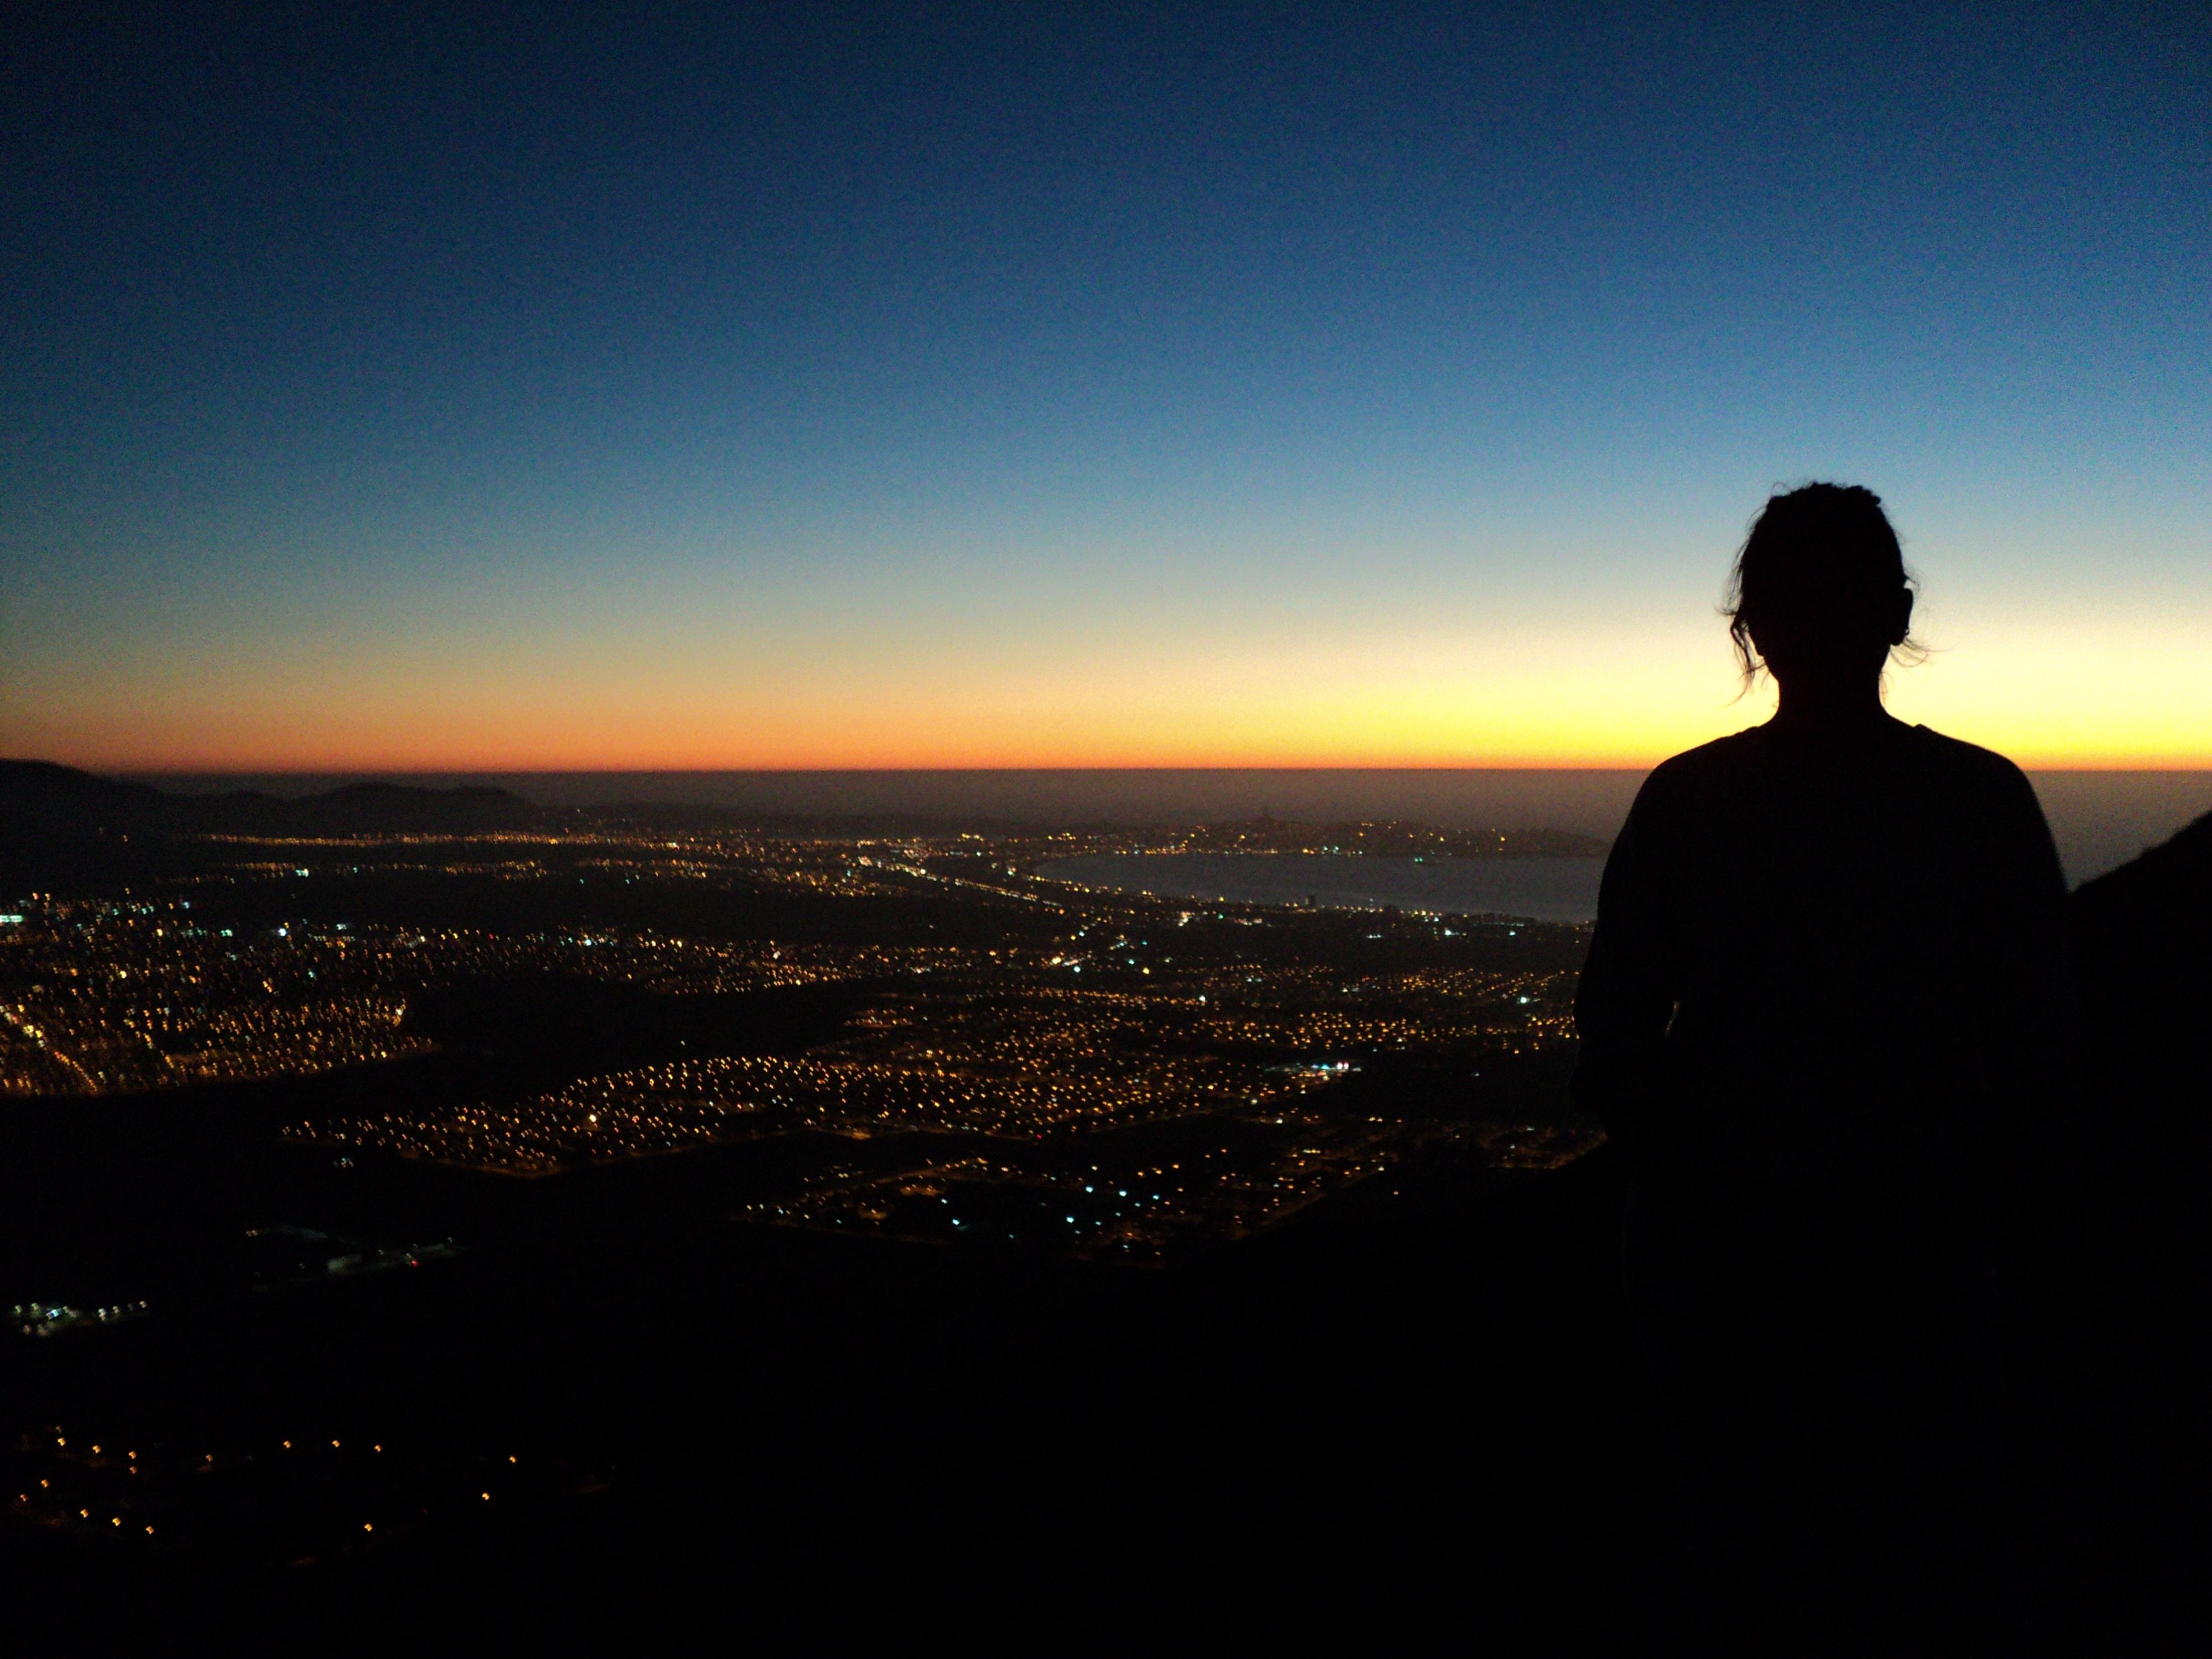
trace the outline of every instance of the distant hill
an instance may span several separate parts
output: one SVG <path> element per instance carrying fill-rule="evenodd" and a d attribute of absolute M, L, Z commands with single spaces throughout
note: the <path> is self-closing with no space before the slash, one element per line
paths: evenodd
<path fill-rule="evenodd" d="M 52 762 L 0 760 L 0 832 L 64 835 L 106 831 L 119 833 L 313 836 L 371 834 L 467 834 L 534 828 L 545 819 L 540 809 L 506 790 L 480 786 L 441 789 L 372 781 L 289 799 L 252 790 L 208 795 L 174 795 L 143 784 L 117 781 Z"/>

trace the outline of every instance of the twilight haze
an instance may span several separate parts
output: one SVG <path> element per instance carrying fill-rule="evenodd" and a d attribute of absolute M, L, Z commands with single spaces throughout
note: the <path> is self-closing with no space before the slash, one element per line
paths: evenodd
<path fill-rule="evenodd" d="M 2212 766 L 2212 30 L 2201 7 L 1984 10 L 1920 4 L 1827 9 L 1504 9 L 817 8 L 494 14 L 437 8 L 20 20 L 7 55 L 5 376 L 0 386 L 0 750 L 124 769 L 1638 764 L 1750 722 L 1715 611 L 1728 558 L 1772 485 L 1832 477 L 1883 494 L 1923 580 L 1928 662 L 1893 677 L 1897 712 L 2042 766 Z"/>

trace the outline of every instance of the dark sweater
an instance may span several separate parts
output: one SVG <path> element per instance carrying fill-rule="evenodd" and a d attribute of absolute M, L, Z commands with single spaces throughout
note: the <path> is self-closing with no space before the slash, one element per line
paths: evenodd
<path fill-rule="evenodd" d="M 1668 760 L 1646 781 L 1607 864 L 1595 936 L 1576 1005 L 1583 1048 L 1574 1092 L 1629 1149 L 1632 1166 L 1655 1179 L 1838 1200 L 1918 1216 L 1954 1206 L 2000 1157 L 2025 1105 L 2053 1083 L 2073 1022 L 2064 954 L 2064 880 L 2037 800 L 2020 769 L 1992 752 L 1894 721 L 1850 745 L 1814 744 L 1764 725 Z"/>

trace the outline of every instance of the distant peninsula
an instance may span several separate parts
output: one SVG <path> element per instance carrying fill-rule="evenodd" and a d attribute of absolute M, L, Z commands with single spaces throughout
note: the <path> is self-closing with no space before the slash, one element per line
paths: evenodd
<path fill-rule="evenodd" d="M 1406 858 L 1598 858 L 1607 853 L 1609 843 L 1603 840 L 1552 828 L 1456 830 L 1400 820 L 1310 823 L 1266 817 L 1204 825 L 1177 833 L 1183 851 L 1205 853 L 1326 854 Z"/>

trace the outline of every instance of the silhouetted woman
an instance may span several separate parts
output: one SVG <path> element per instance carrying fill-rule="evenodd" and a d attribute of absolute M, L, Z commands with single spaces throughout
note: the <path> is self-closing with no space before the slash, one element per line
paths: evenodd
<path fill-rule="evenodd" d="M 2069 1010 L 2063 952 L 2063 879 L 2038 803 L 2021 772 L 1997 755 L 1892 718 L 1881 698 L 1887 660 L 1908 641 L 1914 593 L 1880 499 L 1865 489 L 1816 483 L 1769 500 L 1735 567 L 1731 629 L 1747 681 L 1762 666 L 1780 687 L 1773 720 L 1668 760 L 1645 782 L 1609 858 L 1577 1011 L 1583 1048 L 1575 1090 L 1623 1146 L 1632 1178 L 1626 1252 L 1629 1298 L 1679 1450 L 1705 1601 L 1717 1644 L 1758 1652 L 1955 1650 L 1984 1638 L 2002 1551 L 2002 1391 L 1989 1234 L 1995 1175 L 2063 1048 Z"/>

